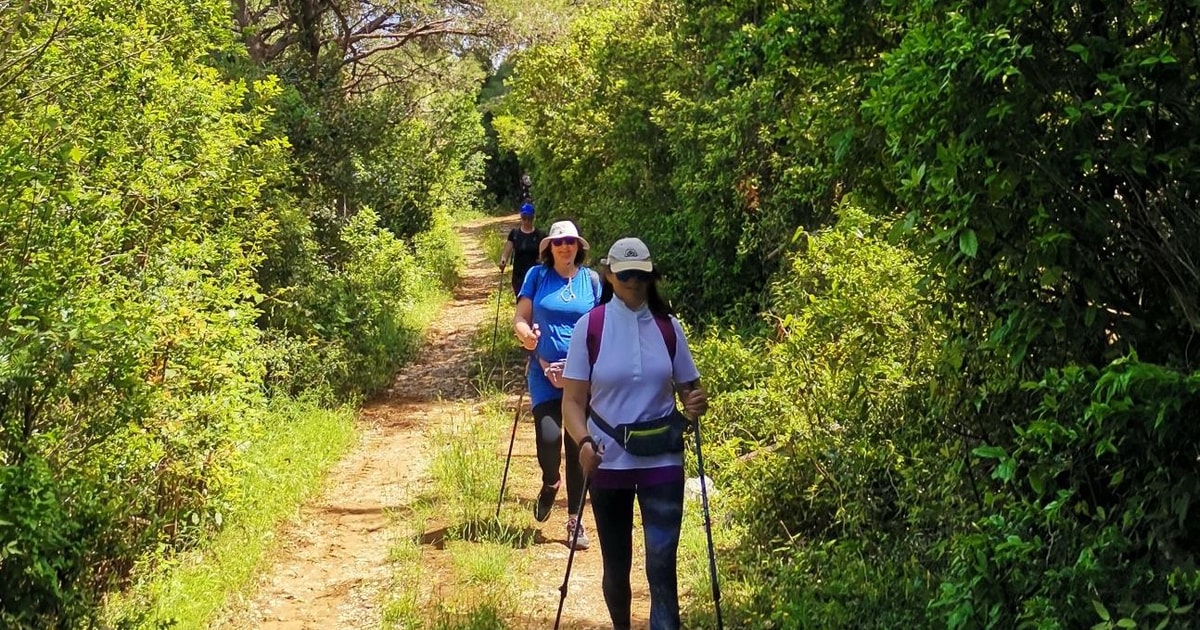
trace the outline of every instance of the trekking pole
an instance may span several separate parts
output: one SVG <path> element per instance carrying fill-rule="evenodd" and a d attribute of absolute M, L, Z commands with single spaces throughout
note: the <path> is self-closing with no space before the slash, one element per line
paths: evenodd
<path fill-rule="evenodd" d="M 522 388 L 514 414 L 514 418 L 506 460 L 497 505 L 495 518 L 499 519 L 502 502 L 512 455 L 519 418 L 527 385 Z M 527 377 L 529 362 L 528 358 L 525 366 L 526 377 L 522 379 L 524 383 L 527 383 Z"/>
<path fill-rule="evenodd" d="M 703 514 L 707 541 L 709 566 L 717 625 L 718 630 L 723 630 L 723 622 L 720 601 L 721 597 L 720 592 L 712 533 L 712 529 L 702 452 L 701 439 L 700 419 L 698 415 L 695 419 L 695 447 L 700 483 Z M 695 387 L 694 381 L 688 386 L 689 391 Z"/>
<path fill-rule="evenodd" d="M 491 348 L 491 355 L 493 362 L 493 367 L 495 366 L 496 356 L 496 347 L 498 328 L 498 320 L 504 285 L 504 267 L 500 266 L 500 279 L 497 291 L 496 307 L 493 328 L 493 334 Z"/>
<path fill-rule="evenodd" d="M 574 557 L 579 534 L 582 529 L 583 508 L 586 501 L 586 497 L 590 487 L 590 476 L 584 479 L 585 482 L 579 504 L 577 525 L 571 533 L 570 548 L 566 570 L 563 582 L 559 588 L 560 592 L 560 599 L 554 625 L 554 630 L 558 630 L 565 600 L 567 594 L 569 577 L 571 572 Z"/>

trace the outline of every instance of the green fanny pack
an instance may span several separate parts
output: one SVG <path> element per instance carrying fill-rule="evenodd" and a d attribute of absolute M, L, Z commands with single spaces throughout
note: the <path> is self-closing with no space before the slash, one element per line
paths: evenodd
<path fill-rule="evenodd" d="M 667 416 L 657 419 L 621 425 L 615 427 L 598 415 L 594 410 L 590 410 L 591 418 L 600 429 L 612 438 L 626 451 L 635 456 L 652 456 L 673 453 L 681 453 L 684 449 L 684 434 L 691 426 L 691 422 L 676 408 Z"/>

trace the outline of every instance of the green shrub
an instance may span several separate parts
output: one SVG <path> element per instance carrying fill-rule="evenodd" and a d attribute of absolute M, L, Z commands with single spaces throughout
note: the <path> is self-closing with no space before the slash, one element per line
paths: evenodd
<path fill-rule="evenodd" d="M 219 518 L 231 454 L 246 437 L 254 408 L 261 405 L 262 355 L 255 321 L 260 297 L 252 274 L 273 223 L 260 206 L 265 190 L 278 183 L 286 166 L 285 142 L 260 137 L 266 117 L 264 105 L 278 90 L 273 80 L 228 82 L 204 62 L 228 43 L 227 7 L 219 2 L 178 3 L 156 0 L 124 6 L 67 1 L 52 8 L 27 6 L 5 19 L 5 51 L 32 51 L 21 63 L 0 63 L 0 295 L 0 455 L 0 579 L 0 615 L 8 625 L 71 627 L 90 624 L 92 606 L 106 590 L 122 583 L 137 560 L 153 550 L 191 545 Z"/>
<path fill-rule="evenodd" d="M 293 233 L 297 245 L 286 248 L 313 257 L 296 262 L 292 285 L 275 289 L 280 298 L 268 306 L 266 321 L 272 346 L 268 384 L 275 390 L 289 396 L 302 396 L 333 403 L 369 394 L 388 384 L 397 368 L 419 344 L 429 304 L 436 301 L 457 277 L 462 258 L 456 235 L 445 222 L 418 236 L 415 248 L 380 226 L 377 214 L 364 208 L 344 225 L 338 233 L 338 249 L 343 252 L 337 264 L 322 263 L 311 254 L 317 248 L 309 228 Z"/>
<path fill-rule="evenodd" d="M 0 579 L 5 586 L 0 613 L 0 625 L 17 628 L 34 627 L 62 627 L 87 616 L 96 597 L 91 581 L 93 561 L 110 562 L 127 558 L 130 551 L 113 547 L 117 541 L 105 533 L 116 525 L 112 509 L 96 498 L 98 490 L 85 479 L 62 479 L 52 473 L 44 459 L 33 456 L 15 465 L 0 466 L 0 500 L 6 508 L 0 523 Z"/>
<path fill-rule="evenodd" d="M 860 211 L 847 206 L 837 227 L 805 238 L 806 248 L 792 256 L 789 270 L 774 281 L 771 319 L 777 322 L 779 338 L 755 359 L 771 371 L 748 382 L 760 384 L 730 396 L 739 406 L 729 416 L 741 434 L 757 439 L 770 453 L 748 463 L 745 478 L 763 486 L 761 493 L 749 484 L 734 494 L 745 501 L 739 512 L 752 520 L 752 531 L 761 539 L 824 535 L 831 529 L 843 534 L 897 518 L 894 495 L 887 480 L 904 461 L 893 444 L 904 433 L 912 393 L 925 387 L 936 353 L 936 335 L 917 291 L 917 263 L 905 250 L 887 244 L 877 237 L 878 227 Z"/>
<path fill-rule="evenodd" d="M 916 404 L 928 388 L 941 336 L 919 291 L 918 261 L 905 249 L 884 242 L 879 225 L 858 209 L 846 206 L 836 227 L 799 238 L 788 266 L 772 283 L 773 306 L 764 319 L 774 324 L 775 338 L 700 337 L 695 352 L 706 379 L 711 375 L 713 398 L 708 432 L 712 470 L 724 494 L 723 505 L 748 535 L 729 560 L 736 561 L 735 579 L 744 595 L 732 613 L 756 627 L 848 627 L 859 625 L 862 606 L 880 606 L 872 627 L 893 627 L 922 621 L 936 585 L 927 568 L 914 560 L 937 521 L 919 506 L 930 498 L 927 483 L 943 470 L 933 427 Z"/>
<path fill-rule="evenodd" d="M 424 287 L 433 287 L 439 290 L 450 290 L 459 282 L 464 266 L 464 254 L 462 244 L 447 214 L 438 212 L 429 228 L 417 235 L 414 240 L 415 248 L 415 257 L 429 282 L 422 285 Z"/>
<path fill-rule="evenodd" d="M 1200 547 L 1200 535 L 1190 523 L 1194 500 L 1200 487 L 1195 445 L 1200 438 L 1194 419 L 1200 408 L 1200 373 L 1188 374 L 1139 361 L 1135 355 L 1101 368 L 1075 367 L 1049 371 L 1040 381 L 1027 383 L 1025 389 L 1037 405 L 1037 417 L 1015 428 L 1011 448 L 983 444 L 972 451 L 983 472 L 991 472 L 983 498 L 985 514 L 976 532 L 960 534 L 951 541 L 952 563 L 938 599 L 930 605 L 956 627 L 1026 624 L 1068 628 L 1131 619 L 1144 626 L 1186 627 L 1190 604 L 1200 596 L 1200 572 L 1196 568 Z"/>
<path fill-rule="evenodd" d="M 203 544 L 181 554 L 157 554 L 144 559 L 131 587 L 106 601 L 103 627 L 156 630 L 165 627 L 188 630 L 212 627 L 230 598 L 246 591 L 277 539 L 272 535 L 281 521 L 293 516 L 302 502 L 322 488 L 321 477 L 354 443 L 356 411 L 345 406 L 328 411 L 313 404 L 279 397 L 271 401 L 256 419 L 252 439 L 230 459 L 231 478 L 221 498 L 222 518 L 204 535 Z"/>

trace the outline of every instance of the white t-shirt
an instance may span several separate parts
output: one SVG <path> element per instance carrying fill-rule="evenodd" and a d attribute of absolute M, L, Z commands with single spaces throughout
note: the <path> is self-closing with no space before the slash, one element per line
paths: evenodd
<path fill-rule="evenodd" d="M 670 318 L 678 342 L 673 365 L 663 335 L 646 305 L 633 312 L 616 296 L 606 306 L 601 337 L 595 364 L 590 366 L 586 338 L 590 319 L 586 314 L 576 322 L 568 350 L 563 377 L 590 382 L 591 407 L 613 426 L 661 418 L 669 414 L 675 405 L 674 383 L 690 382 L 699 379 L 699 373 L 678 320 Z M 652 468 L 682 464 L 682 453 L 643 457 L 629 454 L 611 437 L 599 429 L 589 416 L 588 432 L 604 452 L 600 469 L 623 470 Z"/>

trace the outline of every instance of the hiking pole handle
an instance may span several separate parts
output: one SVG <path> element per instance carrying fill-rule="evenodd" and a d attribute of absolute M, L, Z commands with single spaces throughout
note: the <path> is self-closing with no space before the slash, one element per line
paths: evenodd
<path fill-rule="evenodd" d="M 697 379 L 680 384 L 681 393 L 686 394 L 691 392 L 697 389 L 699 385 L 699 379 Z M 685 405 L 685 414 L 698 424 L 699 414 L 693 415 L 688 414 Z"/>

